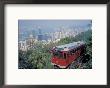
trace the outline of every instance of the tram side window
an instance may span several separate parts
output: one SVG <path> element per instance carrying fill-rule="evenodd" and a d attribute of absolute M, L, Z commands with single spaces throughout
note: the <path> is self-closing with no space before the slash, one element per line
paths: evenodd
<path fill-rule="evenodd" d="M 77 47 L 76 50 L 76 52 L 81 48 L 79 47 Z"/>
<path fill-rule="evenodd" d="M 83 46 L 81 49 L 81 54 L 83 54 L 85 50 Z"/>

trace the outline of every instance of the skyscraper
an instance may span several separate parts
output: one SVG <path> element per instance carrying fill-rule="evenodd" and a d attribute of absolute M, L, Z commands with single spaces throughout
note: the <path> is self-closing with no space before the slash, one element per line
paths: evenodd
<path fill-rule="evenodd" d="M 44 40 L 43 39 L 43 37 L 42 32 L 40 27 L 38 27 L 38 41 Z"/>

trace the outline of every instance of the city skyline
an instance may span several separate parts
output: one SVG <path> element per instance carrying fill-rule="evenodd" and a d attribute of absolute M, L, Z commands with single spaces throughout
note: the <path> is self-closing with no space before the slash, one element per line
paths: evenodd
<path fill-rule="evenodd" d="M 87 30 L 85 29 L 89 26 L 87 25 L 93 24 L 91 22 L 93 21 L 89 20 L 18 20 L 18 24 L 19 32 L 20 33 L 33 30 L 36 30 L 37 34 L 38 32 L 39 27 L 41 29 L 42 29 L 43 34 L 44 33 L 60 31 L 60 28 L 64 27 L 66 29 L 73 29 L 77 28 L 78 31 L 78 28 L 82 28 L 82 30 Z"/>

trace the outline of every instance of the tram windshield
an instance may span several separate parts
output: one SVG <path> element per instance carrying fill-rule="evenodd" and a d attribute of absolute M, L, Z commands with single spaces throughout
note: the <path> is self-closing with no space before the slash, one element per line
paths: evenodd
<path fill-rule="evenodd" d="M 55 51 L 54 53 L 53 51 L 53 55 L 54 57 L 63 58 L 63 53 L 59 51 Z"/>

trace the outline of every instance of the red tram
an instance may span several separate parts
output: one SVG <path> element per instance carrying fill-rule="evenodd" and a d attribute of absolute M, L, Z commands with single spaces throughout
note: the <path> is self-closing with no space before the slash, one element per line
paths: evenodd
<path fill-rule="evenodd" d="M 58 66 L 60 68 L 66 68 L 76 59 L 84 54 L 86 49 L 86 44 L 82 41 L 77 41 L 79 42 L 75 42 L 63 45 L 54 47 L 52 50 L 52 55 L 53 55 L 51 59 L 51 63 L 55 66 Z"/>

